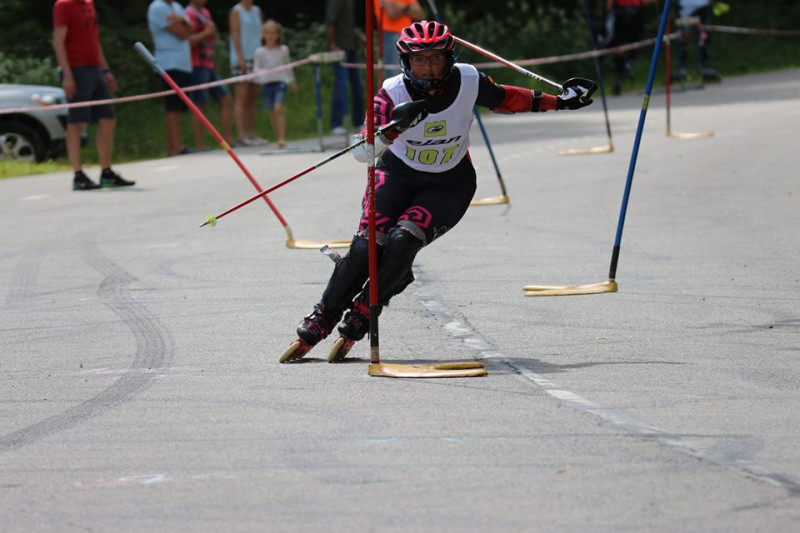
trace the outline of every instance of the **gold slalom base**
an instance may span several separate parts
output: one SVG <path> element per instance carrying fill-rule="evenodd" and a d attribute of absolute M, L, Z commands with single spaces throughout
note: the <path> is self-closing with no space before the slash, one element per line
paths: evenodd
<path fill-rule="evenodd" d="M 376 377 L 407 378 L 454 378 L 477 377 L 488 375 L 483 364 L 478 362 L 455 362 L 453 363 L 446 363 L 415 365 L 410 365 L 386 363 L 370 363 L 368 370 L 368 375 Z"/>
<path fill-rule="evenodd" d="M 672 137 L 684 139 L 688 139 L 703 138 L 711 137 L 714 135 L 714 131 L 692 132 L 676 132 L 671 130 L 667 132 L 667 136 Z"/>
<path fill-rule="evenodd" d="M 318 250 L 326 245 L 330 248 L 346 248 L 350 246 L 351 240 L 345 240 L 314 241 L 302 239 L 294 239 L 292 229 L 286 224 L 285 229 L 287 236 L 286 247 L 292 249 L 313 249 Z"/>
<path fill-rule="evenodd" d="M 500 196 L 488 197 L 481 199 L 475 199 L 471 201 L 470 206 L 487 205 L 493 205 L 508 204 L 509 200 L 508 196 L 502 195 Z"/>
<path fill-rule="evenodd" d="M 527 285 L 522 288 L 525 292 L 524 296 L 529 297 L 564 296 L 598 294 L 604 293 L 617 292 L 618 286 L 615 281 L 611 280 L 605 282 L 583 285 L 563 285 L 559 286 L 549 285 Z"/>
<path fill-rule="evenodd" d="M 587 149 L 570 149 L 559 152 L 559 154 L 563 156 L 580 155 L 585 155 L 606 153 L 610 153 L 614 151 L 614 146 L 609 144 L 605 146 L 595 147 Z"/>

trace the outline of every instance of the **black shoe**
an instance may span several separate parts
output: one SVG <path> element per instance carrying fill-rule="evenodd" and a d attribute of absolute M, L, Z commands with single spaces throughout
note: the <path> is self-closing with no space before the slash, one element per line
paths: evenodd
<path fill-rule="evenodd" d="M 352 309 L 346 315 L 344 319 L 338 328 L 340 335 L 352 340 L 357 341 L 361 340 L 369 331 L 369 308 L 359 301 L 355 301 Z"/>
<path fill-rule="evenodd" d="M 88 190 L 99 189 L 101 186 L 93 181 L 81 171 L 76 171 L 73 181 L 73 190 Z"/>
<path fill-rule="evenodd" d="M 327 312 L 324 306 L 320 303 L 315 306 L 312 313 L 304 318 L 303 322 L 296 329 L 298 337 L 310 346 L 314 346 L 329 335 L 333 327 L 341 316 L 341 314 L 330 316 Z"/>
<path fill-rule="evenodd" d="M 100 186 L 104 188 L 111 188 L 129 186 L 135 185 L 135 181 L 126 180 L 112 170 L 111 169 L 107 169 L 102 172 L 100 179 Z"/>

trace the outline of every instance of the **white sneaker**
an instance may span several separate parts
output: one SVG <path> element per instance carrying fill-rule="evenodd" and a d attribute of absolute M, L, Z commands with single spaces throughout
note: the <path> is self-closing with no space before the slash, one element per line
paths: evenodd
<path fill-rule="evenodd" d="M 263 138 L 254 135 L 247 138 L 246 140 L 250 143 L 249 146 L 263 146 L 269 144 L 269 141 Z"/>
<path fill-rule="evenodd" d="M 347 131 L 343 126 L 338 126 L 336 127 L 331 129 L 331 134 L 334 135 L 344 135 L 348 132 Z"/>

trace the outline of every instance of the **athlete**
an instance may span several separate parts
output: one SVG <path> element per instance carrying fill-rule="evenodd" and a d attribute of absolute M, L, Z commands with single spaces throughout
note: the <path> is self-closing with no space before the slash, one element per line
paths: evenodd
<path fill-rule="evenodd" d="M 468 64 L 457 63 L 454 53 L 455 41 L 447 26 L 434 21 L 420 21 L 404 28 L 397 43 L 402 73 L 385 80 L 373 101 L 376 128 L 394 124 L 375 140 L 376 167 L 375 180 L 376 239 L 378 246 L 378 302 L 381 309 L 413 281 L 412 264 L 417 253 L 453 228 L 466 212 L 476 190 L 476 173 L 469 156 L 469 132 L 475 104 L 503 113 L 532 112 L 582 108 L 592 103 L 591 96 L 598 86 L 588 79 L 572 78 L 563 84 L 563 92 L 558 96 L 515 86 L 497 84 L 487 75 Z M 338 261 L 321 299 L 297 329 L 298 338 L 280 358 L 281 363 L 299 359 L 329 334 L 338 323 L 339 337 L 327 359 L 332 362 L 341 359 L 369 330 L 368 204 L 365 194 L 358 233 L 354 236 L 347 254 Z M 353 150 L 356 160 L 367 161 L 366 146 Z"/>

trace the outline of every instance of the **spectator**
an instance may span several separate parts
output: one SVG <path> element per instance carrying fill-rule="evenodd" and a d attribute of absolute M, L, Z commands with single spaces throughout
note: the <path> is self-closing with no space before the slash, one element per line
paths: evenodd
<path fill-rule="evenodd" d="M 385 78 L 392 77 L 400 71 L 399 58 L 396 46 L 401 30 L 416 20 L 424 19 L 424 11 L 417 0 L 374 0 L 374 11 L 378 27 L 382 33 L 383 63 L 385 71 Z"/>
<path fill-rule="evenodd" d="M 176 0 L 153 0 L 149 5 L 147 14 L 148 24 L 155 46 L 155 57 L 159 64 L 180 88 L 188 86 L 192 70 L 189 38 L 194 32 L 182 6 Z M 183 145 L 181 139 L 181 114 L 187 110 L 185 103 L 174 93 L 165 97 L 167 149 L 167 157 L 192 153 L 191 149 Z M 170 89 L 165 81 L 163 87 Z"/>
<path fill-rule="evenodd" d="M 260 43 L 262 17 L 260 8 L 253 4 L 253 0 L 242 0 L 230 10 L 230 50 L 231 70 L 234 77 L 249 74 L 253 71 L 254 54 Z M 237 146 L 259 146 L 268 142 L 255 134 L 255 117 L 259 86 L 252 78 L 244 81 L 237 82 L 234 89 L 234 113 L 238 136 Z"/>
<path fill-rule="evenodd" d="M 70 103 L 109 99 L 118 86 L 100 45 L 97 18 L 93 0 L 56 0 L 53 9 L 53 45 L 60 71 L 64 92 Z M 111 104 L 97 106 L 69 108 L 66 132 L 66 144 L 69 160 L 74 172 L 73 190 L 89 190 L 106 187 L 132 186 L 136 182 L 126 180 L 111 169 L 113 138 L 116 122 L 115 111 Z M 96 142 L 101 170 L 99 184 L 91 180 L 82 170 L 81 155 L 81 133 L 88 122 L 98 123 Z"/>
<path fill-rule="evenodd" d="M 678 56 L 679 70 L 675 78 L 682 81 L 688 78 L 687 65 L 687 42 L 692 35 L 696 43 L 701 76 L 704 81 L 720 81 L 720 77 L 714 68 L 710 66 L 708 50 L 710 35 L 704 26 L 708 23 L 711 13 L 711 0 L 679 0 L 679 25 L 681 32 L 681 38 L 678 42 Z"/>
<path fill-rule="evenodd" d="M 195 33 L 190 36 L 192 68 L 189 84 L 193 86 L 218 81 L 220 77 L 215 67 L 215 45 L 218 33 L 210 13 L 206 6 L 208 0 L 191 0 L 186 8 L 186 13 Z M 233 145 L 232 126 L 232 98 L 224 85 L 218 85 L 207 89 L 193 91 L 191 95 L 194 102 L 201 111 L 205 112 L 207 99 L 209 94 L 216 100 L 219 106 L 222 135 L 229 145 Z M 201 121 L 195 115 L 193 123 L 196 150 L 201 151 L 205 150 L 205 129 Z"/>
<path fill-rule="evenodd" d="M 277 147 L 282 150 L 286 145 L 285 132 L 286 128 L 283 104 L 285 100 L 287 87 L 291 87 L 292 93 L 297 94 L 298 90 L 292 68 L 266 73 L 258 78 L 262 85 L 262 96 L 264 109 L 269 111 L 271 122 L 277 138 Z M 273 69 L 290 63 L 290 55 L 289 48 L 282 43 L 282 26 L 274 20 L 267 20 L 262 27 L 262 33 L 263 45 L 256 50 L 254 61 L 254 69 Z"/>
<path fill-rule="evenodd" d="M 356 40 L 366 41 L 364 34 L 356 28 L 355 23 L 354 0 L 326 0 L 326 13 L 325 18 L 326 34 L 331 51 L 344 51 L 346 63 L 357 63 Z M 360 78 L 362 74 L 358 69 L 344 67 L 341 62 L 333 64 L 335 78 L 331 114 L 331 133 L 338 135 L 344 135 L 348 132 L 343 126 L 343 121 L 347 111 L 347 80 L 350 84 L 351 112 L 352 124 L 355 130 L 360 130 L 363 120 L 363 105 L 362 88 Z"/>
<path fill-rule="evenodd" d="M 606 0 L 606 10 L 613 19 L 613 28 L 612 35 L 607 36 L 608 46 L 618 46 L 637 42 L 641 40 L 643 31 L 643 5 L 652 4 L 655 0 Z M 612 94 L 620 95 L 625 79 L 633 80 L 633 67 L 636 57 L 636 49 L 619 53 L 614 57 L 615 73 L 615 81 Z"/>

